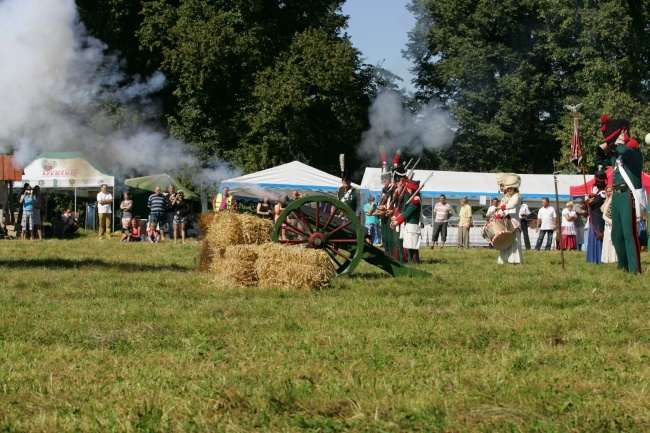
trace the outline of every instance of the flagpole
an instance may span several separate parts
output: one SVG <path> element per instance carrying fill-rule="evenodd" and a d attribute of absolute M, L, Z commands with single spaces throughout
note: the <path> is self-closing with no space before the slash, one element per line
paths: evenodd
<path fill-rule="evenodd" d="M 559 219 L 560 223 L 562 221 L 562 216 L 559 212 L 560 208 L 559 201 L 558 185 L 558 181 L 557 176 L 560 172 L 556 170 L 555 163 L 554 159 L 554 172 L 553 174 L 555 187 L 556 203 L 556 212 L 559 213 Z M 563 252 L 564 250 L 562 245 L 561 236 L 561 224 L 560 224 L 560 228 L 557 232 L 557 237 L 559 237 L 559 241 L 558 243 L 561 256 L 562 270 L 565 271 L 565 261 Z M 558 240 L 556 237 L 556 243 Z"/>

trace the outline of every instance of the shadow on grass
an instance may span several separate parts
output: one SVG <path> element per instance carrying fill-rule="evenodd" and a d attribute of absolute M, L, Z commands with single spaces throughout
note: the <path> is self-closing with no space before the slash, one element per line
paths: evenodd
<path fill-rule="evenodd" d="M 129 262 L 111 262 L 98 259 L 86 259 L 78 260 L 59 258 L 27 259 L 19 259 L 11 260 L 0 258 L 0 267 L 4 267 L 16 269 L 25 269 L 37 267 L 45 267 L 49 269 L 75 269 L 92 270 L 93 267 L 119 270 L 121 272 L 128 272 L 133 273 L 164 270 L 171 271 L 194 271 L 198 272 L 195 267 L 183 266 L 175 264 L 148 265 Z"/>

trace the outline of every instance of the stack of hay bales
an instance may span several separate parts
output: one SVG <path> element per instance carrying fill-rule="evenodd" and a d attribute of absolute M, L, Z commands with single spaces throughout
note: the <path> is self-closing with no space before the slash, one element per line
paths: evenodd
<path fill-rule="evenodd" d="M 306 248 L 290 247 L 270 242 L 274 222 L 251 215 L 232 212 L 219 212 L 204 215 L 201 219 L 200 230 L 204 234 L 199 269 L 203 271 L 210 271 L 213 276 L 213 281 L 217 287 L 261 285 L 289 289 L 294 288 L 319 289 L 329 284 L 334 275 L 331 269 L 329 256 L 323 251 Z"/>
<path fill-rule="evenodd" d="M 307 289 L 320 289 L 326 286 L 334 276 L 331 265 L 329 256 L 325 251 L 309 248 L 301 248 L 297 246 L 286 246 L 270 243 L 259 248 L 258 257 L 255 267 L 260 286 L 271 286 L 286 289 L 300 288 Z"/>

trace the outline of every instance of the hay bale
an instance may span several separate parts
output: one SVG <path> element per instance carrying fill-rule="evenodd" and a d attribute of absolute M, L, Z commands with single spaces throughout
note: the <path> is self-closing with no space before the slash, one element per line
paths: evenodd
<path fill-rule="evenodd" d="M 254 245 L 233 245 L 225 248 L 222 260 L 214 260 L 211 266 L 210 270 L 213 276 L 213 281 L 217 287 L 223 288 L 237 286 L 252 286 L 256 285 L 258 280 L 256 275 L 255 266 L 258 255 L 258 246 Z"/>
<path fill-rule="evenodd" d="M 199 271 L 205 272 L 209 270 L 214 259 L 213 256 L 213 252 L 210 248 L 209 239 L 207 238 L 207 234 L 214 219 L 214 214 L 210 212 L 201 215 L 199 221 L 199 232 L 202 239 L 201 250 L 199 260 Z"/>
<path fill-rule="evenodd" d="M 238 245 L 243 244 L 244 237 L 243 234 L 241 221 L 239 215 L 234 212 L 219 212 L 216 213 L 207 233 L 206 236 L 212 248 L 225 248 L 232 245 Z"/>
<path fill-rule="evenodd" d="M 256 245 L 267 243 L 271 241 L 271 235 L 275 224 L 270 220 L 261 218 L 250 214 L 238 214 L 241 224 L 243 240 L 243 244 L 251 245 L 252 244 L 258 244 Z"/>
<path fill-rule="evenodd" d="M 321 289 L 329 284 L 334 275 L 330 265 L 330 259 L 327 253 L 322 250 L 292 246 L 285 246 L 273 243 L 269 243 L 259 247 L 259 255 L 255 267 L 259 285 L 276 287 L 286 289 Z"/>

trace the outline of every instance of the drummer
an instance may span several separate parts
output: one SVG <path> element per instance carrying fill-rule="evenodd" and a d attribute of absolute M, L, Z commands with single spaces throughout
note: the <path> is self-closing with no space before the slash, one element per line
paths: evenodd
<path fill-rule="evenodd" d="M 519 213 L 522 201 L 522 197 L 519 193 L 519 189 L 521 181 L 520 176 L 514 174 L 510 174 L 503 179 L 503 188 L 504 196 L 501 202 L 499 209 L 496 214 L 497 219 L 509 218 L 515 230 L 514 235 L 514 242 L 509 248 L 499 251 L 498 264 L 510 263 L 514 264 L 523 263 L 523 255 L 521 241 L 520 214 Z"/>

